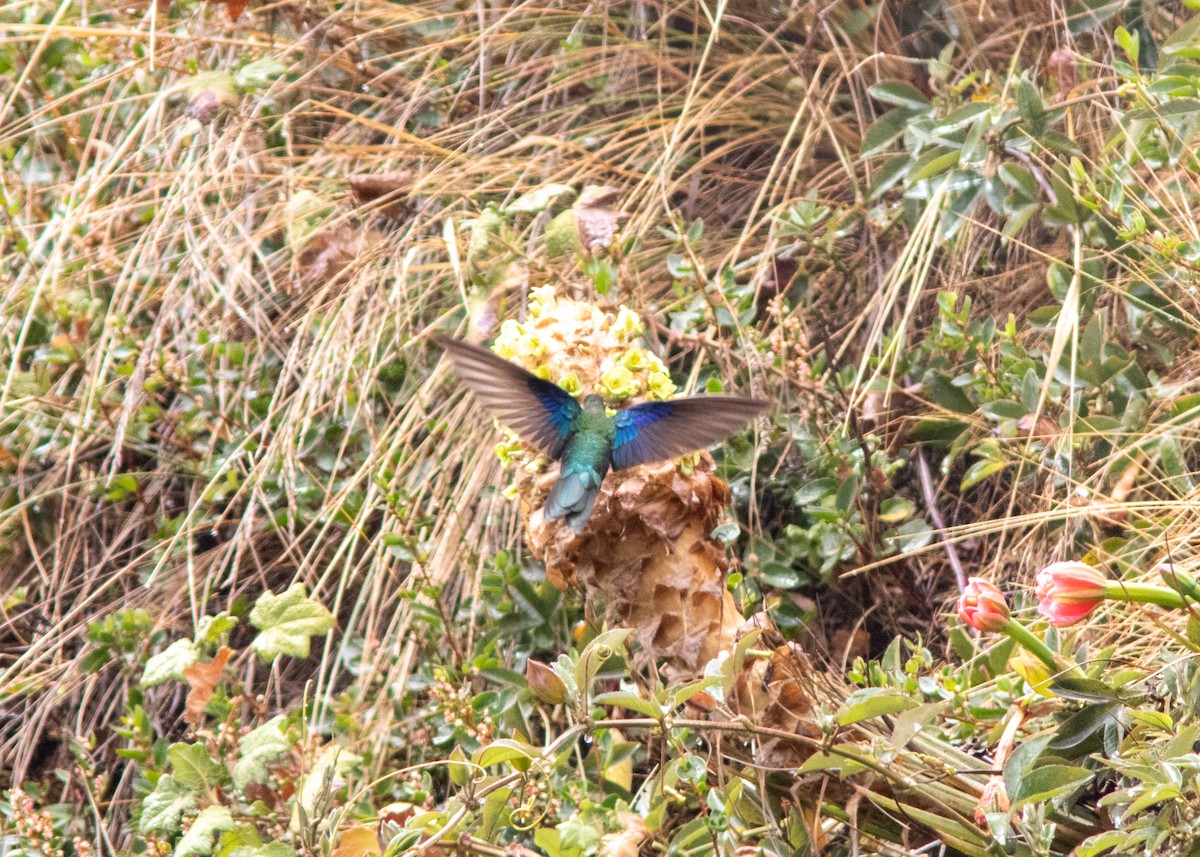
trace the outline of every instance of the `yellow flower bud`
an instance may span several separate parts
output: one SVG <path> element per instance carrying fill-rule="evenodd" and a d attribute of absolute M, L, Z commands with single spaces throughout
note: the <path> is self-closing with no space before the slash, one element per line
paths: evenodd
<path fill-rule="evenodd" d="M 601 388 L 608 398 L 619 400 L 625 399 L 637 393 L 638 385 L 631 372 L 624 366 L 617 364 L 605 371 L 601 379 Z"/>
<path fill-rule="evenodd" d="M 613 326 L 613 331 L 627 341 L 642 333 L 644 329 L 640 316 L 635 312 L 622 304 L 617 314 Z"/>
<path fill-rule="evenodd" d="M 646 368 L 649 364 L 645 350 L 635 348 L 626 352 L 619 358 L 619 362 L 632 372 L 637 372 Z"/>
<path fill-rule="evenodd" d="M 547 311 L 555 307 L 557 300 L 555 286 L 547 284 L 533 289 L 530 293 L 528 310 L 530 317 L 536 318 L 541 316 Z"/>
<path fill-rule="evenodd" d="M 669 399 L 675 394 L 677 387 L 667 374 L 663 372 L 653 372 L 649 375 L 648 382 L 648 389 L 651 396 L 656 399 L 663 400 Z"/>
<path fill-rule="evenodd" d="M 515 320 L 509 319 L 502 322 L 500 332 L 494 343 L 493 350 L 497 355 L 507 360 L 511 360 L 519 354 L 519 346 L 524 334 L 522 328 Z"/>

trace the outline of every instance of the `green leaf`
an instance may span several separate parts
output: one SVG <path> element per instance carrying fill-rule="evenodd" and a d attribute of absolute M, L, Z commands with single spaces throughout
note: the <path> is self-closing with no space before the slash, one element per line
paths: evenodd
<path fill-rule="evenodd" d="M 940 134 L 959 129 L 968 125 L 980 117 L 992 110 L 992 105 L 985 101 L 965 103 L 953 111 L 946 117 L 938 122 L 935 128 L 935 133 Z"/>
<path fill-rule="evenodd" d="M 227 632 L 237 626 L 239 619 L 223 611 L 214 616 L 203 616 L 197 626 L 194 639 L 197 644 L 203 644 L 216 645 L 222 643 Z"/>
<path fill-rule="evenodd" d="M 915 504 L 910 499 L 899 497 L 890 497 L 881 502 L 877 516 L 880 521 L 887 523 L 898 523 L 906 520 L 915 513 Z"/>
<path fill-rule="evenodd" d="M 1167 56 L 1195 57 L 1200 56 L 1200 15 L 1195 15 L 1190 18 L 1164 40 L 1162 47 L 1162 53 Z"/>
<path fill-rule="evenodd" d="M 540 750 L 526 743 L 512 739 L 498 739 L 475 753 L 474 763 L 484 768 L 503 763 L 516 762 L 519 770 L 527 770 L 530 762 L 540 756 Z"/>
<path fill-rule="evenodd" d="M 898 713 L 916 707 L 918 703 L 906 694 L 891 688 L 866 688 L 853 692 L 836 714 L 839 725 L 845 726 L 875 717 Z"/>
<path fill-rule="evenodd" d="M 611 657 L 625 654 L 624 644 L 627 637 L 632 633 L 632 629 L 613 629 L 600 634 L 589 643 L 581 653 L 575 666 L 574 677 L 576 686 L 582 694 L 590 691 L 591 684 L 602 665 Z"/>
<path fill-rule="evenodd" d="M 716 686 L 720 683 L 720 676 L 708 676 L 672 688 L 667 692 L 666 703 L 668 709 L 674 709 L 682 705 L 700 693 Z"/>
<path fill-rule="evenodd" d="M 1017 84 L 1017 98 L 1018 110 L 1022 120 L 1027 126 L 1026 130 L 1033 136 L 1037 136 L 1045 126 L 1045 109 L 1041 95 L 1035 87 L 1027 80 L 1023 78 Z"/>
<path fill-rule="evenodd" d="M 958 165 L 961 158 L 961 151 L 957 149 L 948 150 L 944 147 L 939 147 L 920 156 L 913 165 L 909 182 L 913 183 L 937 176 Z"/>
<path fill-rule="evenodd" d="M 534 189 L 522 195 L 510 204 L 504 207 L 504 212 L 510 214 L 531 214 L 541 212 L 559 200 L 569 196 L 574 196 L 575 192 L 569 185 L 550 183 Z"/>
<path fill-rule="evenodd" d="M 480 815 L 480 824 L 477 831 L 473 831 L 474 835 L 488 842 L 493 841 L 498 826 L 506 821 L 511 811 L 508 805 L 512 792 L 511 788 L 500 788 L 487 796 L 484 800 Z"/>
<path fill-rule="evenodd" d="M 139 822 L 139 831 L 144 834 L 152 833 L 170 837 L 179 830 L 181 815 L 194 811 L 196 807 L 196 794 L 190 789 L 183 787 L 170 773 L 160 777 L 153 791 L 143 799 L 141 816 Z"/>
<path fill-rule="evenodd" d="M 1067 16 L 1068 32 L 1073 36 L 1091 31 L 1107 20 L 1126 5 L 1126 0 L 1078 0 L 1067 7 Z"/>
<path fill-rule="evenodd" d="M 208 806 L 198 815 L 192 825 L 176 846 L 173 857 L 207 857 L 211 855 L 216 844 L 217 835 L 222 831 L 229 830 L 235 826 L 229 809 L 223 806 Z"/>
<path fill-rule="evenodd" d="M 1012 795 L 1014 808 L 1020 805 L 1044 803 L 1070 793 L 1093 779 L 1096 774 L 1085 768 L 1062 764 L 1051 764 L 1034 768 L 1026 773 L 1019 781 L 1016 793 Z"/>
<path fill-rule="evenodd" d="M 911 163 L 907 155 L 897 155 L 890 158 L 876 169 L 868 193 L 869 199 L 875 200 L 896 184 L 906 173 Z"/>
<path fill-rule="evenodd" d="M 534 843 L 551 857 L 582 857 L 584 851 L 577 846 L 567 847 L 562 846 L 562 833 L 558 829 L 542 827 L 536 830 L 534 834 Z"/>
<path fill-rule="evenodd" d="M 268 87 L 282 76 L 287 68 L 279 61 L 271 57 L 265 57 L 245 65 L 234 73 L 234 79 L 237 86 L 244 91 L 251 91 Z"/>
<path fill-rule="evenodd" d="M 946 708 L 946 703 L 940 702 L 932 702 L 917 705 L 910 709 L 901 713 L 895 718 L 895 722 L 892 732 L 892 745 L 895 749 L 900 750 L 925 727 L 934 721 L 935 717 Z"/>
<path fill-rule="evenodd" d="M 881 115 L 866 131 L 861 142 L 860 155 L 864 157 L 870 155 L 883 149 L 904 133 L 912 114 L 908 110 L 901 108 L 894 108 Z M 910 159 L 906 156 L 902 156 L 905 163 Z"/>
<path fill-rule="evenodd" d="M 961 489 L 965 490 L 1008 467 L 1010 462 L 1000 459 L 984 458 L 973 463 L 964 476 L 961 483 Z"/>
<path fill-rule="evenodd" d="M 1112 830 L 1090 836 L 1072 850 L 1073 857 L 1095 857 L 1114 848 L 1120 847 L 1122 853 L 1131 853 L 1126 850 L 1126 845 L 1132 833 L 1127 830 Z"/>
<path fill-rule="evenodd" d="M 184 680 L 183 670 L 200 660 L 200 652 L 192 642 L 184 638 L 174 642 L 164 650 L 148 658 L 145 664 L 140 682 L 143 688 L 149 688 L 173 679 L 180 681 Z"/>
<path fill-rule="evenodd" d="M 1131 803 L 1125 810 L 1127 817 L 1135 817 L 1149 807 L 1155 804 L 1179 799 L 1182 795 L 1179 785 L 1172 783 L 1166 783 L 1150 787 Z"/>
<path fill-rule="evenodd" d="M 1053 750 L 1070 750 L 1081 745 L 1109 722 L 1118 722 L 1117 713 L 1120 709 L 1120 703 L 1110 701 L 1086 706 L 1066 719 L 1057 729 L 1048 747 Z"/>
<path fill-rule="evenodd" d="M 917 110 L 925 110 L 931 106 L 927 97 L 911 84 L 904 81 L 895 80 L 878 83 L 868 88 L 868 94 L 877 101 Z"/>
<path fill-rule="evenodd" d="M 767 562 L 762 565 L 758 576 L 762 584 L 772 588 L 787 590 L 792 590 L 798 588 L 802 582 L 800 574 L 792 568 L 779 562 Z"/>
<path fill-rule="evenodd" d="M 643 698 L 634 693 L 619 691 L 601 693 L 592 700 L 595 705 L 621 707 L 637 712 L 654 719 L 661 719 L 664 713 L 662 708 L 657 702 Z"/>
<path fill-rule="evenodd" d="M 267 780 L 269 773 L 267 763 L 290 751 L 292 744 L 284 732 L 285 717 L 280 715 L 258 727 L 243 737 L 239 744 L 239 758 L 233 770 L 233 780 L 236 787 L 243 790 L 251 783 L 261 783 Z"/>
<path fill-rule="evenodd" d="M 169 745 L 168 758 L 176 781 L 181 785 L 196 791 L 204 791 L 218 784 L 224 777 L 225 769 L 211 758 L 205 746 L 199 743 L 188 744 L 180 742 Z"/>
<path fill-rule="evenodd" d="M 1124 701 L 1125 697 L 1108 684 L 1097 679 L 1083 678 L 1076 678 L 1068 676 L 1060 676 L 1053 681 L 1052 688 L 1057 695 L 1070 699 L 1086 702 L 1119 702 Z"/>
<path fill-rule="evenodd" d="M 265 660 L 270 661 L 283 654 L 306 659 L 310 652 L 310 637 L 328 632 L 334 626 L 334 619 L 331 613 L 320 603 L 307 597 L 305 584 L 295 583 L 286 592 L 277 596 L 269 590 L 260 596 L 250 614 L 250 622 L 261 631 L 252 642 L 250 647 Z"/>

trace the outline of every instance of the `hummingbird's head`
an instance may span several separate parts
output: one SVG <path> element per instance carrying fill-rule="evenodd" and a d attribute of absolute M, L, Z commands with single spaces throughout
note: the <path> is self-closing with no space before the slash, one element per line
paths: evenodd
<path fill-rule="evenodd" d="M 582 408 L 585 413 L 603 416 L 606 414 L 606 408 L 605 401 L 602 396 L 593 393 L 584 397 L 582 401 Z"/>

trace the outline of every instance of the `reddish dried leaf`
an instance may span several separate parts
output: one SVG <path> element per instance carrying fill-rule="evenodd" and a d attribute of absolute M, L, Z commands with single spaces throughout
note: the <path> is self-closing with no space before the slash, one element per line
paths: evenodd
<path fill-rule="evenodd" d="M 231 22 L 236 22 L 247 6 L 247 0 L 215 0 L 224 5 L 227 19 Z"/>
<path fill-rule="evenodd" d="M 1036 415 L 1031 413 L 1023 416 L 1017 423 L 1017 430 L 1022 433 L 1034 438 L 1043 439 L 1049 439 L 1058 434 L 1059 428 L 1056 422 L 1046 415 Z"/>
<path fill-rule="evenodd" d="M 222 646 L 213 661 L 206 663 L 197 663 L 184 669 L 183 674 L 191 689 L 186 700 L 185 722 L 193 725 L 197 723 L 210 699 L 229 659 L 233 652 L 231 648 Z"/>
<path fill-rule="evenodd" d="M 389 201 L 379 208 L 380 213 L 393 218 L 400 218 L 408 211 L 404 201 L 414 184 L 414 173 L 409 170 L 400 170 L 376 175 L 368 174 L 349 176 L 348 181 L 356 201 L 361 204 L 370 203 L 385 197 L 390 197 Z"/>

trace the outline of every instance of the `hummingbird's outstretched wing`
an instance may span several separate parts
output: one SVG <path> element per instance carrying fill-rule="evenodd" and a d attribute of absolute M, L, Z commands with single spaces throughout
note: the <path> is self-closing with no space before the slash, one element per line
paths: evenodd
<path fill-rule="evenodd" d="M 448 337 L 438 337 L 437 341 L 449 356 L 459 377 L 503 424 L 517 432 L 520 437 L 556 460 L 561 454 L 575 418 L 581 410 L 575 399 L 566 391 L 483 348 Z"/>
<path fill-rule="evenodd" d="M 644 403 L 620 411 L 613 417 L 617 430 L 613 448 L 612 467 L 618 469 L 673 458 L 723 440 L 766 410 L 768 402 L 748 398 L 717 396 L 700 396 L 669 401 Z"/>

